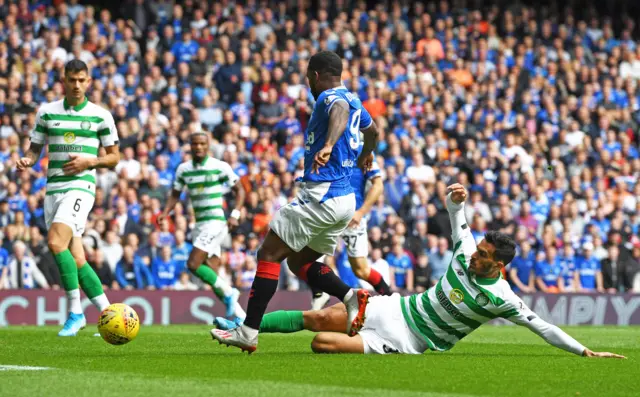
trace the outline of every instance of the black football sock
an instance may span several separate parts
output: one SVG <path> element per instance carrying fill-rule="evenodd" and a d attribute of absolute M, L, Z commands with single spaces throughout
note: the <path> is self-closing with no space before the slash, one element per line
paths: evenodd
<path fill-rule="evenodd" d="M 259 330 L 261 322 L 269 302 L 275 293 L 277 289 L 280 270 L 280 264 L 263 261 L 259 261 L 258 264 L 255 278 L 250 291 L 249 300 L 247 306 L 247 315 L 244 324 L 253 329 Z"/>
<path fill-rule="evenodd" d="M 343 301 L 345 297 L 351 288 L 342 281 L 333 271 L 329 266 L 319 262 L 313 262 L 302 267 L 298 273 L 299 277 L 306 281 L 309 286 L 314 290 L 320 290 Z"/>

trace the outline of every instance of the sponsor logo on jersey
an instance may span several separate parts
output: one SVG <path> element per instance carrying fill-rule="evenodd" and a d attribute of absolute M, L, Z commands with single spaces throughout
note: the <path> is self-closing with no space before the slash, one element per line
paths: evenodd
<path fill-rule="evenodd" d="M 459 289 L 454 289 L 450 292 L 449 296 L 450 300 L 455 304 L 460 304 L 464 299 L 464 293 Z"/>
<path fill-rule="evenodd" d="M 342 167 L 346 167 L 350 168 L 354 167 L 354 161 L 350 159 L 348 160 L 344 160 L 342 163 Z"/>
<path fill-rule="evenodd" d="M 482 306 L 486 306 L 489 302 L 489 299 L 486 294 L 482 293 L 481 293 L 476 296 L 475 301 L 478 305 Z"/>
<path fill-rule="evenodd" d="M 90 130 L 91 128 L 91 123 L 88 121 L 86 120 L 81 122 L 81 128 L 84 130 Z"/>
<path fill-rule="evenodd" d="M 462 269 L 458 268 L 455 269 L 455 270 L 459 277 L 460 276 L 464 276 L 464 271 Z"/>
<path fill-rule="evenodd" d="M 69 144 L 75 142 L 76 137 L 74 133 L 72 132 L 65 132 L 63 136 L 64 141 Z"/>
<path fill-rule="evenodd" d="M 438 300 L 442 306 L 453 318 L 458 319 L 460 318 L 462 314 L 457 309 L 446 296 L 444 292 L 440 289 L 436 291 L 436 295 Z"/>
<path fill-rule="evenodd" d="M 82 146 L 76 145 L 61 145 L 61 146 L 60 150 L 64 152 L 81 152 L 82 150 Z"/>

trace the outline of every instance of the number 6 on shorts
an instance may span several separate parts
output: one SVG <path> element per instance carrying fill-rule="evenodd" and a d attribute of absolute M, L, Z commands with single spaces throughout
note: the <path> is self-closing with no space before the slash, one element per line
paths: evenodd
<path fill-rule="evenodd" d="M 81 208 L 80 206 L 81 198 L 78 198 L 75 202 L 73 208 L 75 212 L 79 212 Z"/>

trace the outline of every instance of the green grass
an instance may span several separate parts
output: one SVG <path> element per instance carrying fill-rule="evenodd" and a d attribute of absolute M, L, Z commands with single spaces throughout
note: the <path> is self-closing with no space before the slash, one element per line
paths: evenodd
<path fill-rule="evenodd" d="M 57 327 L 13 327 L 0 329 L 0 365 L 44 366 L 54 368 L 46 371 L 0 371 L 0 396 L 24 397 L 45 396 L 240 396 L 296 396 L 311 397 L 334 396 L 403 396 L 407 397 L 486 396 L 640 396 L 640 328 L 592 327 L 566 327 L 567 331 L 593 350 L 613 351 L 628 356 L 627 360 L 602 360 L 581 358 L 553 348 L 527 330 L 519 327 L 483 327 L 447 353 L 429 353 L 419 356 L 389 355 L 385 356 L 317 355 L 310 352 L 311 333 L 261 336 L 259 350 L 253 355 L 241 354 L 238 349 L 221 347 L 210 339 L 208 326 L 143 327 L 136 340 L 125 346 L 112 346 L 92 336 L 94 330 L 84 330 L 77 338 L 57 338 Z"/>

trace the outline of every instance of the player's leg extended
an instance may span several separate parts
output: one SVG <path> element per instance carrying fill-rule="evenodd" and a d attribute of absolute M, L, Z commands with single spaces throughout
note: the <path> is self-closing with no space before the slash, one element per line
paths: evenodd
<path fill-rule="evenodd" d="M 348 259 L 354 273 L 357 277 L 370 283 L 380 295 L 391 295 L 391 291 L 389 286 L 384 280 L 381 274 L 370 266 L 366 258 L 367 257 L 349 257 Z"/>
<path fill-rule="evenodd" d="M 74 257 L 69 249 L 70 244 L 73 237 L 73 232 L 70 226 L 62 223 L 52 223 L 49 228 L 47 238 L 48 246 L 54 257 L 59 269 L 61 278 L 61 282 L 68 298 L 68 302 L 69 316 L 58 336 L 75 336 L 79 330 L 83 329 L 86 325 L 86 320 L 82 311 L 80 300 L 80 295 L 77 266 Z"/>
<path fill-rule="evenodd" d="M 307 330 L 315 332 L 344 332 L 346 328 L 347 318 L 347 312 L 344 303 L 339 303 L 330 307 L 321 310 L 299 311 L 287 311 L 281 310 L 265 314 L 260 325 L 260 333 L 293 333 L 303 330 Z M 233 322 L 228 321 L 224 322 L 220 321 L 217 324 L 220 329 L 228 329 L 235 326 Z"/>
<path fill-rule="evenodd" d="M 98 276 L 87 262 L 81 237 L 74 236 L 71 241 L 70 250 L 78 269 L 78 279 L 81 288 L 100 313 L 110 305 L 109 301 L 104 292 L 102 284 Z"/>
<path fill-rule="evenodd" d="M 247 315 L 243 325 L 229 331 L 218 329 L 211 330 L 211 334 L 214 339 L 221 343 L 232 345 L 251 352 L 256 350 L 260 325 L 268 304 L 277 289 L 281 262 L 290 255 L 293 251 L 280 237 L 270 230 L 257 253 L 258 263 L 256 274 L 250 293 L 247 308 Z"/>
<path fill-rule="evenodd" d="M 319 353 L 341 353 L 364 354 L 364 343 L 362 338 L 360 335 L 350 336 L 344 334 L 333 332 L 321 332 L 315 336 L 311 344 L 312 352 Z"/>
<path fill-rule="evenodd" d="M 205 223 L 196 226 L 193 237 L 194 245 L 187 261 L 187 265 L 191 272 L 203 281 L 211 286 L 218 298 L 226 305 L 227 309 L 225 315 L 228 317 L 235 315 L 242 320 L 245 316 L 244 312 L 237 303 L 239 292 L 227 284 L 223 279 L 219 277 L 214 269 L 218 269 L 221 263 L 220 259 L 221 251 L 221 242 L 227 235 L 228 231 L 226 226 L 220 228 L 219 226 Z"/>
<path fill-rule="evenodd" d="M 227 310 L 225 314 L 227 318 L 234 317 L 234 321 L 238 323 L 243 322 L 247 314 L 238 303 L 238 301 L 240 294 L 239 290 L 229 285 L 225 280 L 218 276 L 215 270 L 212 272 L 216 277 L 214 284 L 211 285 L 215 293 L 218 297 L 225 305 Z M 209 269 L 219 269 L 222 263 L 220 257 L 216 255 L 213 255 L 206 261 Z"/>

